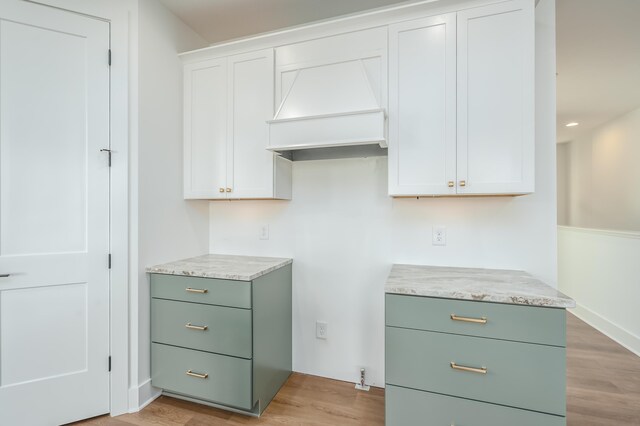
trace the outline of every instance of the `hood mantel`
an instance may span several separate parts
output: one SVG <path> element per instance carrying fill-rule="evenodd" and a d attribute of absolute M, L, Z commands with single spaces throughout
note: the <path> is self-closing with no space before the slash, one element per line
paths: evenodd
<path fill-rule="evenodd" d="M 297 151 L 310 149 L 365 145 L 377 145 L 382 148 L 387 147 L 386 134 L 386 32 L 374 29 L 290 45 L 276 49 L 276 96 L 279 106 L 273 119 L 268 121 L 270 145 L 268 149 L 275 152 Z M 313 57 L 308 56 L 308 52 L 319 52 Z"/>

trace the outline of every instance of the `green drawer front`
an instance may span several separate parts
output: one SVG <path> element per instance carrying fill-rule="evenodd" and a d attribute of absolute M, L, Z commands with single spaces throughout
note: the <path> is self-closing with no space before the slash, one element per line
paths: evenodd
<path fill-rule="evenodd" d="M 161 299 L 152 299 L 151 310 L 152 321 L 151 332 L 153 342 L 162 343 L 194 349 L 246 358 L 252 358 L 252 310 L 199 304 Z M 206 330 L 192 327 L 206 327 Z M 192 324 L 188 328 L 187 324 Z"/>
<path fill-rule="evenodd" d="M 252 390 L 251 360 L 249 360 L 153 343 L 152 348 L 151 367 L 152 385 L 168 391 L 228 406 L 249 410 L 253 409 Z M 190 370 L 196 374 L 208 374 L 207 378 L 192 377 L 186 373 Z"/>
<path fill-rule="evenodd" d="M 157 274 L 151 274 L 151 296 L 154 298 L 159 298 L 225 306 L 249 309 L 251 308 L 251 282 L 215 279 Z"/>
<path fill-rule="evenodd" d="M 385 406 L 386 426 L 448 425 L 467 426 L 566 426 L 566 421 L 565 417 L 544 414 L 469 400 L 387 385 L 385 391 Z"/>
<path fill-rule="evenodd" d="M 386 325 L 399 327 L 459 334 L 566 347 L 566 313 L 564 309 L 548 308 L 470 301 L 386 294 Z M 467 318 L 486 318 L 486 324 L 452 320 L 451 314 Z"/>
<path fill-rule="evenodd" d="M 389 384 L 461 397 L 564 416 L 566 412 L 565 391 L 566 352 L 564 348 L 414 330 L 386 327 L 386 380 Z M 457 365 L 477 368 L 487 367 L 487 374 L 456 370 L 451 367 L 451 361 Z"/>

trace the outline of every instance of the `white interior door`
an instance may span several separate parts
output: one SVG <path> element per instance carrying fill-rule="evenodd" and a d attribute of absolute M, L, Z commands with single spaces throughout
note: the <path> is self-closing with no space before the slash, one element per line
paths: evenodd
<path fill-rule="evenodd" d="M 0 276 L 0 356 L 0 425 L 56 425 L 109 412 L 109 276 L 108 263 L 109 241 L 109 173 L 107 157 L 100 149 L 109 147 L 109 69 L 107 59 L 109 44 L 109 23 L 52 8 L 16 0 L 0 0 Z"/>

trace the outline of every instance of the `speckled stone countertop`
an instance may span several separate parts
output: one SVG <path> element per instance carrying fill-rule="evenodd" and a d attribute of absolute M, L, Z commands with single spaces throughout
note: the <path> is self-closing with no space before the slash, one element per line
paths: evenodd
<path fill-rule="evenodd" d="M 185 259 L 146 268 L 146 272 L 151 273 L 198 277 L 211 278 L 246 281 L 251 281 L 270 272 L 292 263 L 292 259 L 288 258 L 279 258 L 227 255 L 209 254 L 201 256 Z"/>
<path fill-rule="evenodd" d="M 385 286 L 386 293 L 491 302 L 557 308 L 571 308 L 576 306 L 574 300 L 523 271 L 444 267 L 397 264 L 393 266 Z"/>

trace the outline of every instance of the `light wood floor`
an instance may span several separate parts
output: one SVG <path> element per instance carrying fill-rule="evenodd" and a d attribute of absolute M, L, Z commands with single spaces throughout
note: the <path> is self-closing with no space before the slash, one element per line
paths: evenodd
<path fill-rule="evenodd" d="M 160 397 L 140 412 L 112 418 L 105 416 L 78 423 L 83 426 L 129 426 L 133 425 L 176 426 L 256 425 L 302 425 L 309 426 L 366 425 L 384 425 L 384 390 L 373 387 L 370 392 L 355 391 L 353 384 L 297 373 L 292 375 L 262 416 L 257 419 L 167 397 Z M 572 315 L 568 315 L 567 344 L 567 426 L 624 425 L 640 425 L 640 358 L 625 349 Z"/>

